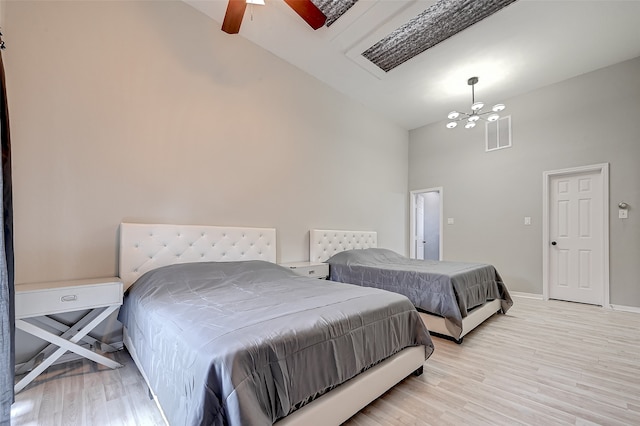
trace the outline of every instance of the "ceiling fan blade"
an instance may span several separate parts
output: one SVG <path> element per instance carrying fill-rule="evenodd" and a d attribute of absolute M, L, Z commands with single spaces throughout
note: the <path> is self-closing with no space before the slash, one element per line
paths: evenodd
<path fill-rule="evenodd" d="M 284 0 L 287 4 L 311 26 L 315 31 L 324 25 L 326 21 L 326 17 L 321 10 L 310 1 L 312 0 Z"/>
<path fill-rule="evenodd" d="M 229 34 L 236 34 L 239 32 L 245 10 L 247 5 L 246 0 L 229 0 L 225 16 L 223 21 L 222 28 L 223 31 Z"/>

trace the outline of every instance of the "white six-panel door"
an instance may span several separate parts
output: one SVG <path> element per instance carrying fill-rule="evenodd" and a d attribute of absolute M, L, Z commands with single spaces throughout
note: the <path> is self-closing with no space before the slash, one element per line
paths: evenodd
<path fill-rule="evenodd" d="M 609 281 L 605 279 L 605 210 L 603 170 L 587 170 L 548 175 L 548 266 L 547 271 L 548 298 L 600 305 L 605 305 L 605 285 Z"/>

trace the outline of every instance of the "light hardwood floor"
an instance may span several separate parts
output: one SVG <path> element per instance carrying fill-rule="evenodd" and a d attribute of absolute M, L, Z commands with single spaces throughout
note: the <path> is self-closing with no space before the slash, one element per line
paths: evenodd
<path fill-rule="evenodd" d="M 436 351 L 426 363 L 423 376 L 407 378 L 347 422 L 348 426 L 415 425 L 640 425 L 640 314 L 606 310 L 598 307 L 564 302 L 515 298 L 515 305 L 506 315 L 496 315 L 465 337 L 462 345 L 434 337 Z M 125 367 L 112 371 L 87 361 L 80 361 L 52 367 L 18 395 L 12 413 L 12 425 L 159 425 L 164 423 L 155 405 L 148 397 L 144 382 L 128 354 L 123 352 L 114 355 Z"/>

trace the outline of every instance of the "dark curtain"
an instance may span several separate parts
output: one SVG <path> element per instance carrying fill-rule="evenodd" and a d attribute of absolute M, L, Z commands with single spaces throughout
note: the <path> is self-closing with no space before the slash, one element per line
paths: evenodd
<path fill-rule="evenodd" d="M 10 425 L 10 417 L 11 405 L 14 400 L 15 333 L 14 292 L 13 210 L 12 203 L 11 150 L 9 128 L 9 121 L 4 68 L 1 49 L 0 52 L 0 127 L 1 149 L 1 164 L 2 170 L 1 177 L 2 189 L 0 193 L 2 206 L 1 219 L 3 225 L 0 229 L 1 234 L 0 243 L 0 323 L 1 327 L 0 348 L 0 400 L 1 406 L 0 425 Z M 0 46 L 3 44 L 0 38 Z"/>

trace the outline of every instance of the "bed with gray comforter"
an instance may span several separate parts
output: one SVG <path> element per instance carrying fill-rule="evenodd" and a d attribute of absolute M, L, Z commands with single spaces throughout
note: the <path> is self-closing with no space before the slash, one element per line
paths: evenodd
<path fill-rule="evenodd" d="M 301 277 L 283 267 L 264 261 L 210 262 L 171 265 L 148 272 L 137 280 L 127 293 L 118 318 L 124 325 L 144 371 L 171 425 L 269 425 L 326 392 L 407 347 L 426 345 L 425 360 L 432 353 L 433 346 L 428 333 L 415 309 L 406 297 L 380 290 Z"/>
<path fill-rule="evenodd" d="M 502 310 L 504 314 L 514 304 L 506 287 L 494 266 L 488 264 L 410 259 L 391 250 L 378 248 L 369 248 L 343 251 L 333 256 L 326 261 L 330 266 L 330 280 L 383 289 L 407 296 L 418 309 L 424 312 L 444 317 L 448 327 L 454 335 L 459 335 L 462 329 L 462 318 L 466 317 L 469 311 L 491 300 L 500 299 Z"/>

